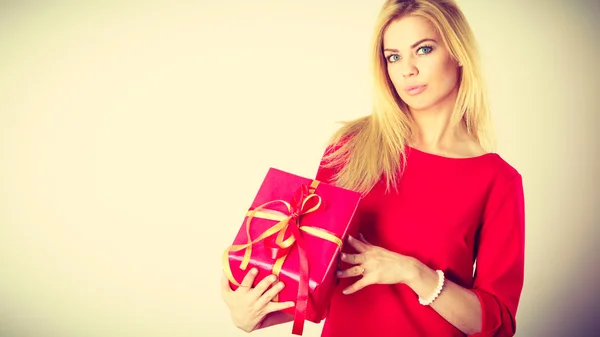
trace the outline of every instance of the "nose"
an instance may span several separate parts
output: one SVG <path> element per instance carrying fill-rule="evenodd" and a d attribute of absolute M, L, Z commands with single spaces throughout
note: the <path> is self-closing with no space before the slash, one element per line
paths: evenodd
<path fill-rule="evenodd" d="M 418 70 L 417 68 L 411 60 L 406 60 L 402 66 L 402 67 L 401 71 L 404 78 L 414 76 L 418 74 Z"/>

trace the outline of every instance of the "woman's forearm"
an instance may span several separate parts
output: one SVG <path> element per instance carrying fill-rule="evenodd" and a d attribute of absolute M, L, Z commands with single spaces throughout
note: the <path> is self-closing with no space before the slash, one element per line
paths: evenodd
<path fill-rule="evenodd" d="M 437 298 L 430 306 L 445 319 L 459 330 L 468 335 L 481 332 L 482 326 L 482 311 L 480 302 L 476 294 L 469 290 L 456 284 L 446 278 L 444 284 L 443 290 Z M 415 269 L 414 277 L 405 283 L 419 296 L 425 299 L 431 296 L 438 284 L 438 275 L 436 271 L 419 262 L 415 264 Z"/>

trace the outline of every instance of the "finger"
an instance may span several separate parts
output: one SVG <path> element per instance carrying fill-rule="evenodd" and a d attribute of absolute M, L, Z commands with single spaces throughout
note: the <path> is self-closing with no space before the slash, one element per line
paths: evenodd
<path fill-rule="evenodd" d="M 340 278 L 344 278 L 353 277 L 359 276 L 363 274 L 364 270 L 362 266 L 355 266 L 344 270 L 339 270 L 336 272 L 336 276 Z"/>
<path fill-rule="evenodd" d="M 358 264 L 366 262 L 364 261 L 366 260 L 364 255 L 362 254 L 350 254 L 342 253 L 341 256 L 341 260 L 348 263 L 353 264 Z"/>
<path fill-rule="evenodd" d="M 296 303 L 289 301 L 291 302 L 270 302 L 266 305 L 264 313 L 267 314 L 277 311 L 280 311 L 289 308 L 293 307 Z"/>
<path fill-rule="evenodd" d="M 263 307 L 273 300 L 273 299 L 284 287 L 284 283 L 282 282 L 277 282 L 277 283 L 273 285 L 270 289 L 265 292 L 264 293 L 257 302 L 258 307 Z"/>
<path fill-rule="evenodd" d="M 251 288 L 257 274 L 258 274 L 258 270 L 256 268 L 252 268 L 246 275 L 242 281 L 240 285 L 240 289 L 245 289 L 247 290 Z"/>
<path fill-rule="evenodd" d="M 257 295 L 257 298 L 261 296 L 277 279 L 278 278 L 274 275 L 269 275 L 263 279 L 258 283 L 254 289 Z"/>
<path fill-rule="evenodd" d="M 363 277 L 345 289 L 343 291 L 344 294 L 348 295 L 356 292 L 371 284 L 371 283 L 368 278 L 364 277 Z"/>
<path fill-rule="evenodd" d="M 365 252 L 369 247 L 364 243 L 359 240 L 356 239 L 351 236 L 349 236 L 348 239 L 348 243 L 360 253 Z"/>
<path fill-rule="evenodd" d="M 366 239 L 362 233 L 360 233 L 360 240 L 366 244 L 369 245 L 370 245 L 372 244 L 368 241 Z"/>

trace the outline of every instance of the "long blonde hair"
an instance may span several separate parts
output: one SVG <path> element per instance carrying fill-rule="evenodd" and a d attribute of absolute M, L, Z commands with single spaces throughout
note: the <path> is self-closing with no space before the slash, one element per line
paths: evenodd
<path fill-rule="evenodd" d="M 325 167 L 338 167 L 332 181 L 337 185 L 366 194 L 380 179 L 385 178 L 386 191 L 395 186 L 406 164 L 405 148 L 414 130 L 406 105 L 397 94 L 387 72 L 387 64 L 383 54 L 383 34 L 390 23 L 406 15 L 420 16 L 429 20 L 438 31 L 452 58 L 462 64 L 459 76 L 460 85 L 454 110 L 451 119 L 452 127 L 462 122 L 466 124 L 467 131 L 487 150 L 493 149 L 493 131 L 489 116 L 489 105 L 481 68 L 477 43 L 469 25 L 462 12 L 453 0 L 386 0 L 381 9 L 375 27 L 372 43 L 373 106 L 371 114 L 345 123 L 336 131 L 329 141 L 329 150 L 323 158 Z"/>

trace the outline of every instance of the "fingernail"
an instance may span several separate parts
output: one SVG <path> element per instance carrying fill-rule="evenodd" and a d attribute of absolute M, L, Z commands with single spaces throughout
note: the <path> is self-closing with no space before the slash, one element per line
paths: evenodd
<path fill-rule="evenodd" d="M 280 288 L 283 288 L 285 286 L 283 282 L 280 282 L 276 285 Z"/>
<path fill-rule="evenodd" d="M 257 274 L 258 270 L 255 268 L 254 267 L 251 271 L 251 272 L 253 275 Z"/>
<path fill-rule="evenodd" d="M 269 280 L 273 282 L 276 281 L 277 277 L 275 275 L 271 275 L 269 278 Z"/>
<path fill-rule="evenodd" d="M 295 305 L 295 303 L 294 302 L 290 302 L 288 305 L 288 307 L 294 307 Z"/>
<path fill-rule="evenodd" d="M 337 271 L 336 274 L 337 275 L 339 276 L 342 275 L 342 271 Z"/>
<path fill-rule="evenodd" d="M 342 253 L 341 256 L 341 258 L 346 258 L 346 254 Z"/>

